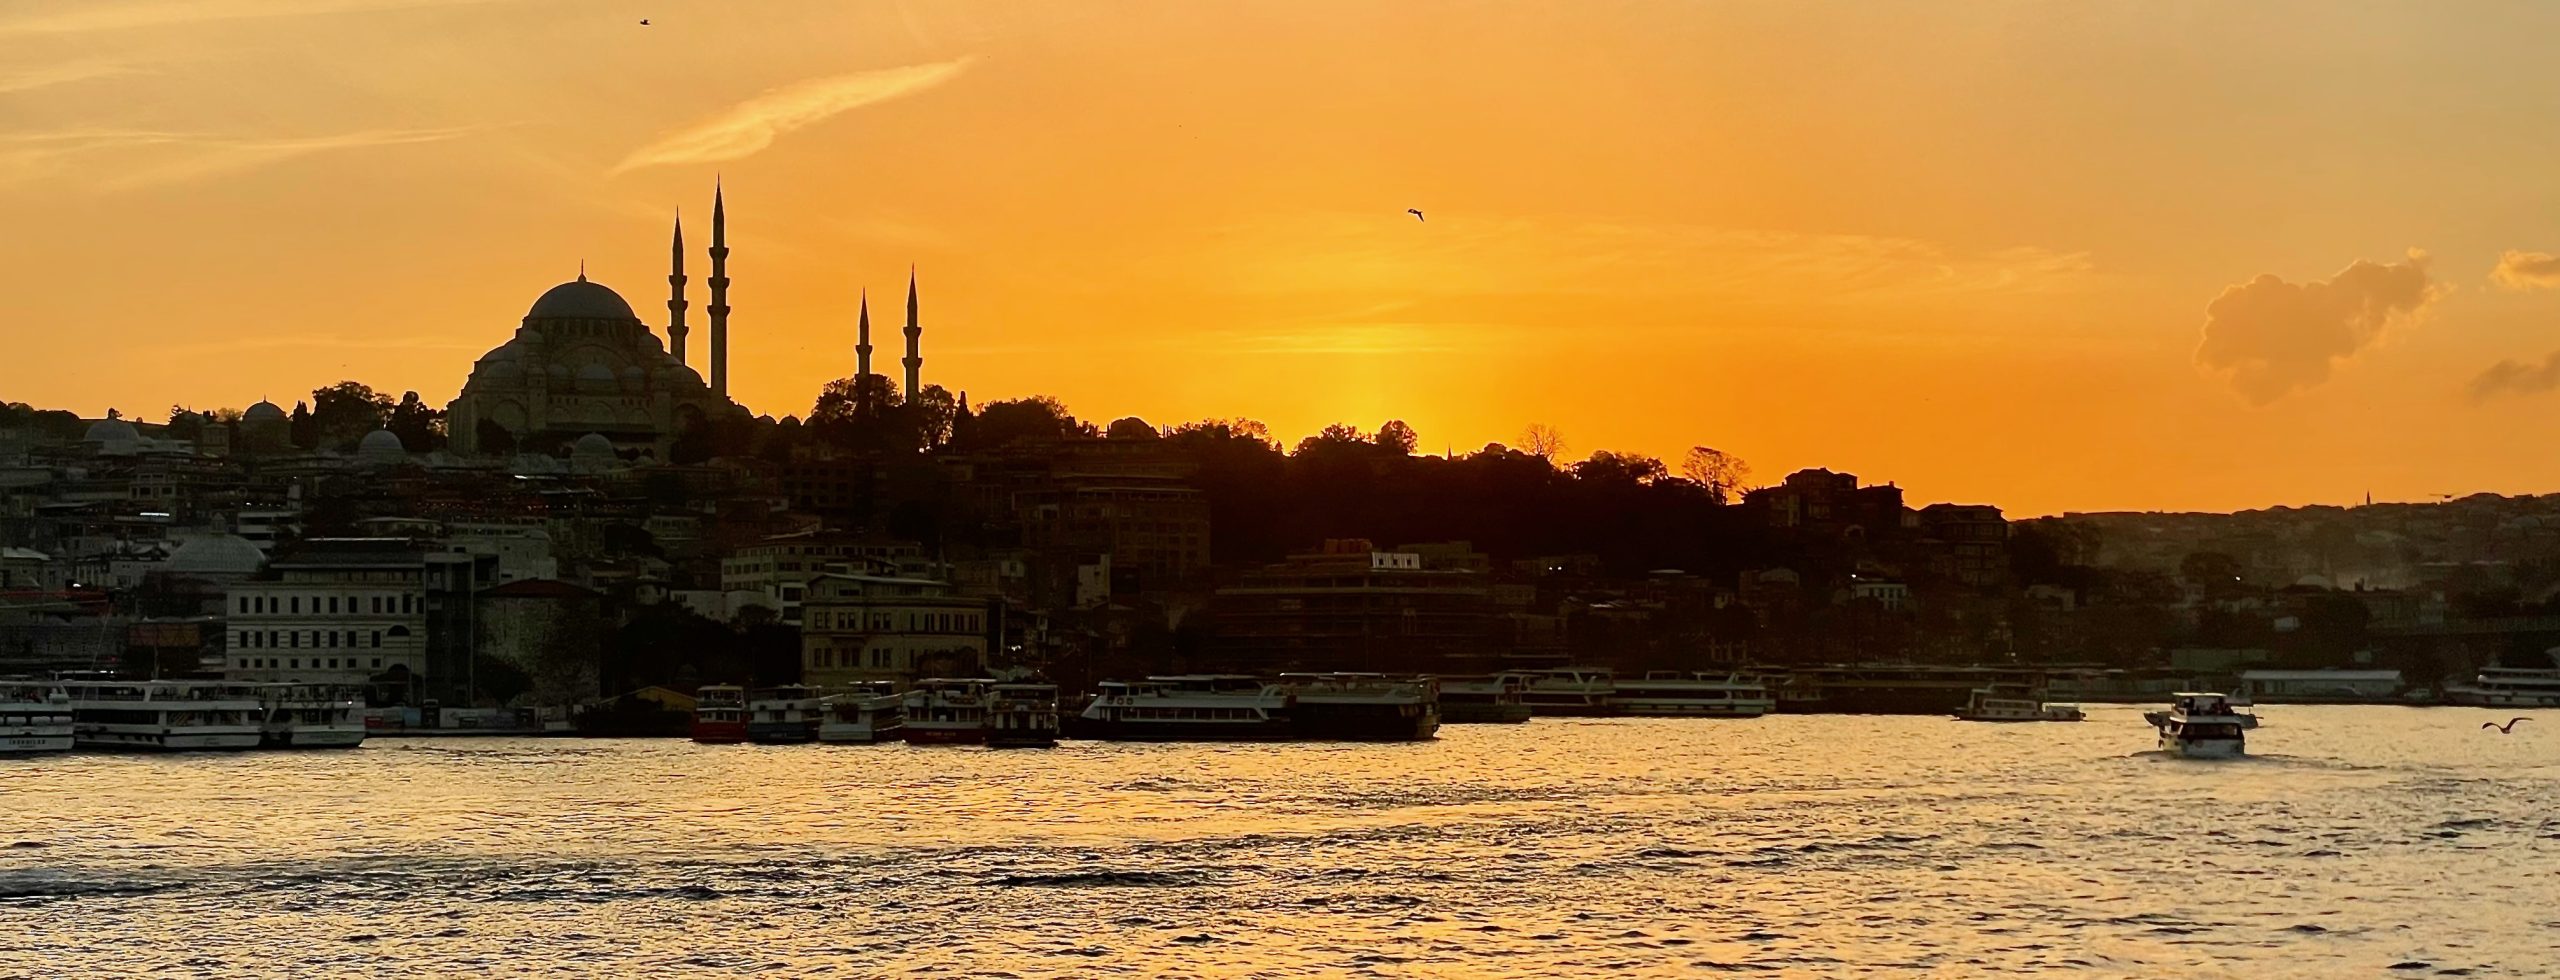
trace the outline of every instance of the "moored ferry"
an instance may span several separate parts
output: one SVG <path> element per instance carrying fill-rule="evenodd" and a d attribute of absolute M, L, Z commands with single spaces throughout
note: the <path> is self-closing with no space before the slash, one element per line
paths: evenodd
<path fill-rule="evenodd" d="M 747 741 L 760 744 L 793 744 L 817 741 L 823 710 L 820 694 L 814 689 L 803 685 L 785 685 L 754 692 L 747 702 L 745 716 L 745 736 Z"/>
<path fill-rule="evenodd" d="M 1266 741 L 1292 739 L 1298 734 L 1290 719 L 1291 698 L 1286 691 L 1248 675 L 1160 675 L 1136 681 L 1103 681 L 1094 699 L 1068 724 L 1069 737 L 1105 740 L 1150 741 Z"/>
<path fill-rule="evenodd" d="M 1621 679 L 1614 682 L 1611 700 L 1616 713 L 1629 716 L 1755 718 L 1775 710 L 1776 702 L 1762 683 L 1733 674 L 1650 672 L 1641 679 Z"/>
<path fill-rule="evenodd" d="M 261 744 L 264 708 L 256 686 L 215 681 L 71 681 L 62 686 L 71 699 L 75 745 L 82 748 L 156 751 L 235 750 L 254 748 Z"/>
<path fill-rule="evenodd" d="M 2031 686 L 1995 684 L 1974 690 L 1965 707 L 1953 713 L 1957 720 L 1996 722 L 2082 721 L 2085 715 L 2077 705 L 2043 700 L 2040 692 Z"/>
<path fill-rule="evenodd" d="M 2160 752 L 2187 758 L 2230 758 L 2245 755 L 2245 717 L 2227 695 L 2216 693 L 2179 693 L 2158 726 Z"/>
<path fill-rule="evenodd" d="M 1289 717 L 1298 738 L 1313 740 L 1367 741 L 1413 741 L 1433 738 L 1441 723 L 1438 686 L 1433 678 L 1390 677 L 1382 674 L 1337 672 L 1316 674 L 1281 674 L 1276 686 L 1290 696 Z"/>
<path fill-rule="evenodd" d="M 2521 708 L 2560 707 L 2560 669 L 2544 669 L 2489 667 L 2481 669 L 2471 682 L 2446 685 L 2444 690 L 2445 700 L 2451 704 L 2476 707 Z"/>
<path fill-rule="evenodd" d="M 1608 669 L 1567 667 L 1529 672 L 1522 699 L 1535 716 L 1604 716 L 1616 713 L 1613 701 L 1615 685 L 1612 673 Z"/>
<path fill-rule="evenodd" d="M 1517 672 L 1506 672 L 1489 675 L 1444 677 L 1440 679 L 1440 702 L 1442 721 L 1448 724 L 1479 723 L 1521 723 L 1531 718 L 1531 709 L 1522 697 L 1528 685 L 1528 675 Z"/>
<path fill-rule="evenodd" d="M 71 698 L 61 687 L 52 683 L 0 681 L 0 756 L 70 751 L 74 745 L 74 719 Z"/>
<path fill-rule="evenodd" d="M 707 685 L 698 688 L 693 721 L 689 733 L 693 742 L 708 744 L 737 744 L 747 738 L 746 695 L 744 688 L 733 685 Z"/>
<path fill-rule="evenodd" d="M 865 744 L 896 740 L 901 737 L 902 717 L 902 699 L 893 681 L 865 681 L 855 683 L 849 689 L 821 698 L 821 714 L 817 734 L 820 742 L 841 744 Z"/>
<path fill-rule="evenodd" d="M 995 682 L 989 679 L 957 679 L 935 678 L 920 681 L 916 688 L 903 694 L 901 736 L 908 744 L 983 744 L 988 736 L 988 690 Z"/>
<path fill-rule="evenodd" d="M 1004 682 L 990 686 L 986 743 L 992 748 L 1049 747 L 1056 745 L 1060 732 L 1058 689 L 1052 684 L 1029 682 Z"/>
<path fill-rule="evenodd" d="M 273 684 L 260 686 L 262 744 L 271 747 L 312 748 L 361 746 L 368 730 L 361 714 L 363 699 L 358 689 L 329 685 Z"/>
<path fill-rule="evenodd" d="M 1962 709 L 1975 689 L 1998 684 L 2041 684 L 2041 670 L 1995 667 L 1969 667 L 1900 663 L 1864 663 L 1790 668 L 1777 692 L 1779 712 L 1793 713 L 1904 714 L 1947 715 Z"/>

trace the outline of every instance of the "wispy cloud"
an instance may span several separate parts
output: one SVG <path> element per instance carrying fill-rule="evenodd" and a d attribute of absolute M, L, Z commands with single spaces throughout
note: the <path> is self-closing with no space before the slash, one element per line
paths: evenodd
<path fill-rule="evenodd" d="M 2329 279 L 2292 283 L 2267 273 L 2228 288 L 2206 307 L 2207 319 L 2195 361 L 2209 370 L 2229 374 L 2233 387 L 2252 404 L 2263 405 L 2326 381 L 2335 367 L 2379 340 L 2388 326 L 2414 318 L 2451 287 L 2430 278 L 2427 253 L 2412 248 L 2403 262 L 2386 264 L 2359 259 Z"/>
<path fill-rule="evenodd" d="M 2506 250 L 2490 275 L 2493 282 L 2508 289 L 2522 291 L 2560 287 L 2560 257 L 2541 252 L 2514 250 Z"/>
<path fill-rule="evenodd" d="M 2528 395 L 2549 391 L 2560 386 L 2560 350 L 2545 357 L 2539 365 L 2512 360 L 2504 360 L 2482 372 L 2466 385 L 2466 392 L 2473 401 L 2487 401 L 2502 395 Z"/>
<path fill-rule="evenodd" d="M 357 149 L 447 141 L 467 133 L 467 128 L 372 130 L 314 136 L 257 138 L 140 130 L 97 130 L 0 136 L 0 182 L 58 176 L 75 165 L 101 190 L 124 190 L 183 182 L 259 168 L 310 155 Z"/>
<path fill-rule="evenodd" d="M 137 69 L 127 63 L 112 61 L 75 61 L 31 68 L 14 72 L 0 73 L 0 95 L 26 92 L 62 85 L 138 73 Z"/>
<path fill-rule="evenodd" d="M 768 148 L 779 137 L 860 107 L 919 93 L 954 79 L 971 64 L 970 57 L 956 60 L 811 79 L 768 91 L 738 104 L 713 117 L 673 133 L 635 151 L 613 169 L 616 174 L 651 166 L 725 161 L 746 157 Z"/>
<path fill-rule="evenodd" d="M 0 37 L 48 34 L 77 34 L 179 26 L 210 22 L 487 4 L 507 0 L 122 0 L 34 0 L 15 4 L 12 13 L 0 14 Z"/>

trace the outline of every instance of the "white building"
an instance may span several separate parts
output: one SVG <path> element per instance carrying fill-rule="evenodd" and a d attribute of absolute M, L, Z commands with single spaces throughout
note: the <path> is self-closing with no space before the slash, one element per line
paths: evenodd
<path fill-rule="evenodd" d="M 990 600 L 954 595 L 951 584 L 934 580 L 876 576 L 827 574 L 811 579 L 802 612 L 803 680 L 822 688 L 862 680 L 912 681 L 926 674 L 977 669 L 984 664 L 993 623 Z"/>
<path fill-rule="evenodd" d="M 427 672 L 428 602 L 422 560 L 414 554 L 383 553 L 338 555 L 322 561 L 277 561 L 280 580 L 243 582 L 232 586 L 225 599 L 228 622 L 225 677 L 243 681 L 360 685 L 397 667 L 416 677 Z"/>
<path fill-rule="evenodd" d="M 741 548 L 721 561 L 721 590 L 726 591 L 762 591 L 779 602 L 783 623 L 795 625 L 802 623 L 802 606 L 811 580 L 822 574 L 888 573 L 910 576 L 925 574 L 930 570 L 918 544 L 829 531 L 809 531 L 775 536 Z"/>

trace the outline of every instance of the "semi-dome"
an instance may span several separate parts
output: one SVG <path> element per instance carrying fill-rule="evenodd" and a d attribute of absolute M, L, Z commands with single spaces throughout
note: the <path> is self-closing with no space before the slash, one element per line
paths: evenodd
<path fill-rule="evenodd" d="M 587 280 L 583 275 L 578 279 L 555 286 L 538 298 L 526 316 L 531 319 L 593 319 L 631 321 L 638 319 L 627 302 L 609 287 Z"/>
<path fill-rule="evenodd" d="M 250 422 L 289 421 L 287 413 L 274 403 L 262 399 L 242 412 L 242 420 Z"/>
<path fill-rule="evenodd" d="M 191 575 L 247 575 L 257 573 L 265 562 L 265 556 L 254 543 L 234 534 L 218 533 L 192 537 L 173 551 L 164 566 L 167 571 Z"/>

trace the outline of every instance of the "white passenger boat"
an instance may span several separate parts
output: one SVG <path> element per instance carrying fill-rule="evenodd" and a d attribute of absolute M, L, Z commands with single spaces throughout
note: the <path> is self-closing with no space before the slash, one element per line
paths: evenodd
<path fill-rule="evenodd" d="M 990 679 L 956 679 L 934 678 L 920 681 L 916 688 L 903 694 L 901 737 L 911 745 L 938 744 L 983 744 L 988 732 L 989 688 L 996 682 Z"/>
<path fill-rule="evenodd" d="M 705 744 L 735 744 L 745 741 L 747 733 L 746 713 L 747 707 L 745 688 L 733 685 L 705 685 L 698 688 L 696 706 L 690 728 L 690 737 L 695 742 Z"/>
<path fill-rule="evenodd" d="M 1427 677 L 1394 677 L 1377 673 L 1337 672 L 1329 673 L 1283 673 L 1276 686 L 1290 696 L 1289 716 L 1296 738 L 1333 741 L 1413 741 L 1433 738 L 1442 722 L 1437 681 Z"/>
<path fill-rule="evenodd" d="M 2456 705 L 2498 708 L 2529 708 L 2560 707 L 2560 669 L 2488 667 L 2481 669 L 2471 682 L 2446 685 L 2444 693 L 2446 702 Z"/>
<path fill-rule="evenodd" d="M 1615 685 L 1612 673 L 1604 668 L 1558 668 L 1530 672 L 1522 697 L 1535 716 L 1604 716 L 1615 713 L 1613 701 Z"/>
<path fill-rule="evenodd" d="M 1030 682 L 1006 682 L 992 685 L 989 690 L 987 745 L 992 748 L 1050 747 L 1057 743 L 1060 733 L 1058 690 L 1053 684 Z"/>
<path fill-rule="evenodd" d="M 1284 740 L 1298 737 L 1290 717 L 1291 698 L 1287 691 L 1248 675 L 1160 675 L 1136 681 L 1103 681 L 1091 702 L 1068 723 L 1067 734 L 1073 738 L 1138 741 L 1259 741 Z"/>
<path fill-rule="evenodd" d="M 1531 710 L 1522 697 L 1528 685 L 1528 675 L 1517 672 L 1506 672 L 1489 675 L 1440 677 L 1440 703 L 1443 723 L 1451 724 L 1480 723 L 1521 723 L 1531 718 Z"/>
<path fill-rule="evenodd" d="M 2085 715 L 2076 704 L 2045 701 L 2038 690 L 2030 686 L 1994 684 L 1990 686 L 1974 689 L 1965 707 L 1957 711 L 1954 717 L 1960 720 L 1996 722 L 2075 722 L 2083 720 Z"/>
<path fill-rule="evenodd" d="M 2231 758 L 2245 754 L 2245 718 L 2223 693 L 2178 693 L 2158 727 L 2158 746 L 2162 752 L 2187 758 Z"/>
<path fill-rule="evenodd" d="M 258 747 L 262 739 L 264 705 L 256 686 L 215 681 L 74 681 L 63 684 L 72 701 L 76 745 L 83 748 L 122 750 L 234 750 Z"/>
<path fill-rule="evenodd" d="M 0 756 L 70 751 L 74 744 L 74 720 L 72 703 L 67 692 L 57 684 L 31 681 L 0 681 Z"/>
<path fill-rule="evenodd" d="M 865 681 L 823 698 L 818 734 L 819 742 L 840 744 L 865 744 L 897 740 L 901 737 L 902 699 L 893 681 Z"/>
<path fill-rule="evenodd" d="M 1740 675 L 1697 672 L 1648 672 L 1643 679 L 1622 679 L 1614 682 L 1610 699 L 1616 713 L 1625 716 L 1755 718 L 1775 710 L 1776 701 L 1761 682 L 1743 679 Z"/>
<path fill-rule="evenodd" d="M 784 685 L 753 692 L 747 702 L 745 736 L 748 742 L 762 744 L 792 744 L 812 742 L 818 739 L 823 709 L 819 692 L 805 685 Z"/>
<path fill-rule="evenodd" d="M 262 744 L 271 747 L 355 747 L 361 745 L 368 733 L 362 714 L 363 700 L 358 689 L 330 685 L 270 684 L 257 687 L 261 703 Z"/>

